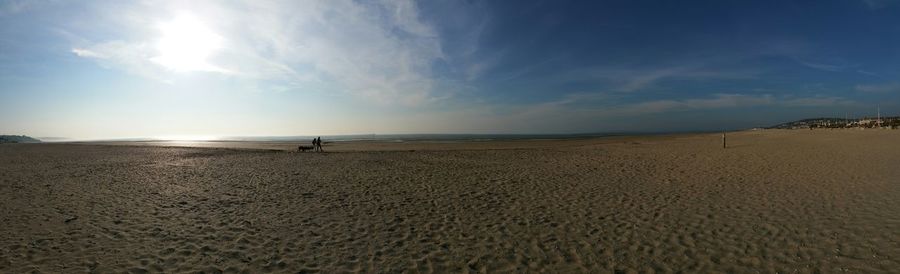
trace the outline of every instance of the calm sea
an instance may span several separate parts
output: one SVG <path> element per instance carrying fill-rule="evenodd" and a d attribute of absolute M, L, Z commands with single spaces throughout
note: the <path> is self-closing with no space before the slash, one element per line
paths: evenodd
<path fill-rule="evenodd" d="M 589 138 L 632 135 L 646 135 L 665 134 L 663 133 L 587 133 L 583 134 L 380 134 L 358 135 L 341 135 L 321 136 L 323 141 L 330 142 L 365 141 L 397 142 L 459 142 L 482 141 L 511 140 L 549 140 Z M 255 137 L 223 137 L 218 140 L 244 141 L 283 142 L 307 141 L 318 136 L 259 136 Z"/>
<path fill-rule="evenodd" d="M 317 137 L 321 137 L 324 142 L 376 141 L 383 142 L 468 142 L 506 140 L 553 140 L 576 139 L 618 136 L 661 135 L 666 134 L 693 133 L 701 133 L 705 131 L 684 131 L 682 132 L 627 132 L 603 133 L 557 134 L 376 134 L 342 135 L 302 136 L 221 136 L 207 140 L 190 140 L 194 141 L 239 141 L 262 142 L 307 142 Z M 138 142 L 149 141 L 164 141 L 181 140 L 177 139 L 143 138 L 136 138 L 99 139 L 89 140 L 78 140 L 59 138 L 59 140 L 44 140 L 51 142 L 101 142 L 134 141 Z"/>

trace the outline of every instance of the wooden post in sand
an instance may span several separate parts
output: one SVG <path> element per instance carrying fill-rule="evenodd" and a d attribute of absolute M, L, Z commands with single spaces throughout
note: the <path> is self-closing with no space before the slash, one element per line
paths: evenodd
<path fill-rule="evenodd" d="M 723 129 L 722 136 L 723 149 L 727 148 L 726 141 L 726 131 L 724 130 Z"/>

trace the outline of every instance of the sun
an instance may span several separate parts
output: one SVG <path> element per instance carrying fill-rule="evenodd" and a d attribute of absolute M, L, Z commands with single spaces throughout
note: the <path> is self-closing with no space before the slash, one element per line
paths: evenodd
<path fill-rule="evenodd" d="M 150 60 L 168 69 L 175 71 L 201 71 L 224 72 L 226 71 L 209 63 L 208 59 L 215 53 L 222 48 L 223 38 L 206 26 L 204 22 L 189 14 L 182 14 L 170 21 L 158 24 L 161 36 L 155 45 L 159 55 Z"/>

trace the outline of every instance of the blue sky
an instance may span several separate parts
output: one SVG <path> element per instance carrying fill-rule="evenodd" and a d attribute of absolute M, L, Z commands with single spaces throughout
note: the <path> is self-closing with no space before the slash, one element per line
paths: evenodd
<path fill-rule="evenodd" d="M 762 126 L 809 117 L 874 116 L 878 104 L 883 114 L 898 115 L 900 105 L 900 1 L 878 0 L 804 1 L 333 1 L 2 1 L 0 5 L 0 133 L 83 139 L 140 137 L 368 134 L 373 133 L 555 133 L 710 130 Z"/>

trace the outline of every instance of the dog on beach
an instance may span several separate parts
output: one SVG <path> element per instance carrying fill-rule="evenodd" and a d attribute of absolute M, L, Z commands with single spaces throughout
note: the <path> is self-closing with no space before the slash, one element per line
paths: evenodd
<path fill-rule="evenodd" d="M 301 152 L 305 152 L 309 150 L 311 150 L 314 148 L 311 146 L 304 146 L 300 145 L 302 146 L 298 146 L 298 151 Z"/>

